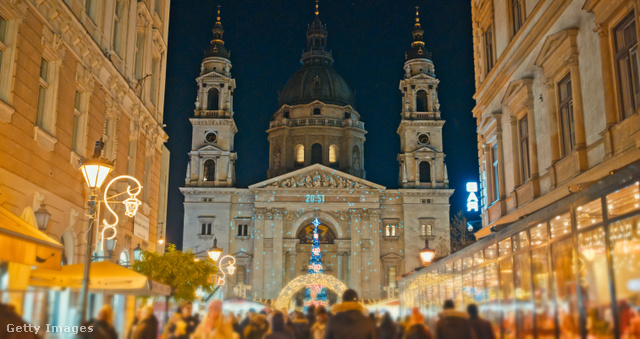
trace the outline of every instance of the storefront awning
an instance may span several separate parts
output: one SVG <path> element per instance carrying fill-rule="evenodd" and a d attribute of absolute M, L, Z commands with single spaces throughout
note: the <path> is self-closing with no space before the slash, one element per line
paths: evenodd
<path fill-rule="evenodd" d="M 109 294 L 140 295 L 170 295 L 172 289 L 167 285 L 154 281 L 148 277 L 132 270 L 108 261 L 91 262 L 89 289 L 93 292 Z M 61 267 L 61 271 L 55 271 L 47 269 L 36 269 L 31 272 L 30 285 L 34 286 L 54 288 L 56 287 L 78 289 L 82 288 L 82 283 L 84 271 L 84 264 L 74 264 Z"/>
<path fill-rule="evenodd" d="M 59 270 L 61 266 L 61 261 L 63 246 L 58 242 L 28 223 L 5 208 L 0 206 L 0 261 L 5 261 L 35 266 L 55 270 Z"/>

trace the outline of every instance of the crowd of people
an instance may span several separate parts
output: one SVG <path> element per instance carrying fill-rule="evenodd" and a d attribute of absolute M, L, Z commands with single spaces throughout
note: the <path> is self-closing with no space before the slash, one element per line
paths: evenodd
<path fill-rule="evenodd" d="M 342 295 L 342 302 L 334 305 L 328 310 L 322 306 L 317 307 L 309 306 L 306 314 L 299 311 L 273 310 L 265 309 L 258 313 L 251 309 L 242 320 L 232 313 L 226 316 L 222 312 L 223 303 L 219 299 L 209 303 L 206 316 L 196 326 L 196 320 L 192 321 L 190 305 L 186 313 L 183 306 L 166 326 L 163 336 L 168 339 L 179 338 L 202 339 L 339 339 L 347 338 L 356 339 L 495 339 L 493 329 L 489 322 L 479 317 L 477 305 L 472 304 L 467 306 L 467 313 L 456 311 L 453 301 L 447 299 L 434 329 L 428 327 L 423 316 L 417 308 L 412 309 L 411 315 L 401 321 L 395 322 L 388 312 L 381 316 L 373 313 L 367 313 L 363 305 L 359 302 L 357 292 L 349 289 Z"/>
<path fill-rule="evenodd" d="M 380 316 L 376 313 L 368 313 L 359 299 L 356 291 L 349 289 L 342 294 L 342 302 L 334 305 L 329 310 L 322 306 L 309 306 L 305 314 L 299 311 L 273 310 L 266 308 L 258 313 L 251 309 L 243 319 L 231 313 L 227 315 L 223 314 L 223 302 L 215 299 L 208 304 L 206 315 L 201 319 L 193 313 L 193 305 L 189 302 L 182 303 L 161 330 L 152 306 L 148 305 L 137 310 L 133 323 L 129 327 L 127 332 L 119 336 L 113 325 L 113 311 L 109 305 L 103 306 L 96 317 L 84 325 L 94 328 L 91 332 L 79 335 L 86 339 L 115 339 L 119 338 L 134 339 L 304 339 L 465 339 L 494 339 L 493 328 L 489 322 L 479 317 L 477 305 L 469 304 L 466 312 L 456 311 L 453 300 L 446 300 L 434 328 L 430 328 L 426 325 L 424 317 L 417 308 L 412 309 L 411 314 L 402 321 L 394 321 L 389 313 Z M 0 319 L 17 323 L 22 321 L 13 310 L 0 304 Z"/>

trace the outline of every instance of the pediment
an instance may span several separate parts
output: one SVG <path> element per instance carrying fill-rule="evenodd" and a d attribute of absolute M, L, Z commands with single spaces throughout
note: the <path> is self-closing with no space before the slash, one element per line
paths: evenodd
<path fill-rule="evenodd" d="M 319 164 L 315 164 L 310 166 L 272 178 L 262 182 L 249 186 L 250 189 L 269 188 L 308 189 L 321 189 L 325 188 L 340 189 L 374 189 L 383 190 L 387 188 L 374 183 L 340 171 Z"/>
<path fill-rule="evenodd" d="M 195 79 L 198 81 L 200 81 L 204 79 L 218 78 L 222 78 L 226 79 L 227 78 L 225 75 L 213 70 L 209 72 L 202 75 Z"/>
<path fill-rule="evenodd" d="M 206 145 L 196 150 L 198 152 L 225 152 L 219 148 L 212 145 Z"/>
<path fill-rule="evenodd" d="M 396 253 L 389 253 L 381 257 L 381 260 L 386 261 L 390 261 L 399 260 L 403 259 L 403 257 Z"/>
<path fill-rule="evenodd" d="M 419 73 L 411 77 L 411 79 L 419 79 L 432 80 L 436 80 L 437 82 L 437 79 L 427 74 L 423 73 Z"/>
<path fill-rule="evenodd" d="M 252 255 L 243 251 L 236 252 L 233 256 L 238 259 L 247 258 L 252 258 Z"/>
<path fill-rule="evenodd" d="M 547 37 L 536 59 L 535 64 L 536 66 L 543 67 L 547 60 L 564 42 L 568 40 L 572 40 L 575 42 L 578 33 L 578 29 L 570 28 L 571 29 L 566 29 L 554 34 Z"/>
<path fill-rule="evenodd" d="M 524 102 L 533 100 L 532 87 L 533 79 L 529 78 L 525 78 L 519 80 L 513 81 L 508 85 L 507 89 L 503 98 L 502 103 L 504 105 L 510 106 L 512 102 L 516 102 L 516 99 L 520 99 Z"/>
<path fill-rule="evenodd" d="M 433 148 L 429 146 L 423 146 L 414 150 L 413 153 L 439 153 L 438 151 Z"/>

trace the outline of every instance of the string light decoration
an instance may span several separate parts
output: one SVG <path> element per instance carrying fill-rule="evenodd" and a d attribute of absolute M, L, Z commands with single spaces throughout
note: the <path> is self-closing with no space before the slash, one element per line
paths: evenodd
<path fill-rule="evenodd" d="M 323 269 L 323 263 L 320 246 L 319 245 L 319 238 L 318 227 L 320 223 L 317 217 L 313 221 L 314 228 L 311 253 L 308 273 L 312 275 L 317 274 L 324 274 Z M 304 300 L 304 306 L 307 307 L 311 305 L 322 306 L 328 306 L 328 300 L 326 288 L 325 288 L 320 284 L 311 284 L 305 289 Z"/>
<path fill-rule="evenodd" d="M 348 287 L 340 280 L 330 275 L 326 275 L 322 273 L 316 273 L 314 274 L 310 274 L 299 276 L 289 282 L 280 292 L 277 299 L 274 304 L 273 308 L 276 309 L 288 308 L 291 298 L 301 289 L 311 285 L 320 285 L 330 290 L 339 295 L 341 295 Z"/>
<path fill-rule="evenodd" d="M 101 249 L 104 250 L 104 246 L 105 240 L 110 240 L 115 238 L 117 234 L 117 230 L 116 227 L 119 221 L 119 218 L 116 212 L 111 208 L 110 203 L 121 203 L 125 205 L 125 214 L 130 217 L 134 217 L 136 215 L 138 208 L 142 203 L 136 198 L 142 192 L 142 186 L 136 178 L 126 175 L 122 175 L 111 180 L 104 190 L 103 201 L 108 211 L 110 212 L 114 219 L 114 223 L 109 223 L 105 217 L 102 221 L 103 225 L 101 232 Z M 137 187 L 133 188 L 129 185 L 126 189 L 126 193 L 129 197 L 123 201 L 118 201 L 117 198 L 125 193 L 120 193 L 109 196 L 110 188 L 116 181 L 131 181 L 135 183 Z M 109 228 L 111 231 L 111 235 L 105 238 L 105 233 Z"/>

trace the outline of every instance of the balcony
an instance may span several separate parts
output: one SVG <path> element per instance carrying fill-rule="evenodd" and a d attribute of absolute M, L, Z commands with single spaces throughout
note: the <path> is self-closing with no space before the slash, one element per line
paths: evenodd
<path fill-rule="evenodd" d="M 364 122 L 356 121 L 349 119 L 327 118 L 299 118 L 297 119 L 284 119 L 270 122 L 270 128 L 273 128 L 283 126 L 291 127 L 310 126 L 318 126 L 341 127 L 352 127 L 362 129 L 364 129 Z"/>
<path fill-rule="evenodd" d="M 200 118 L 230 118 L 231 116 L 230 111 L 224 110 L 195 110 L 194 113 L 195 113 L 195 117 Z"/>

